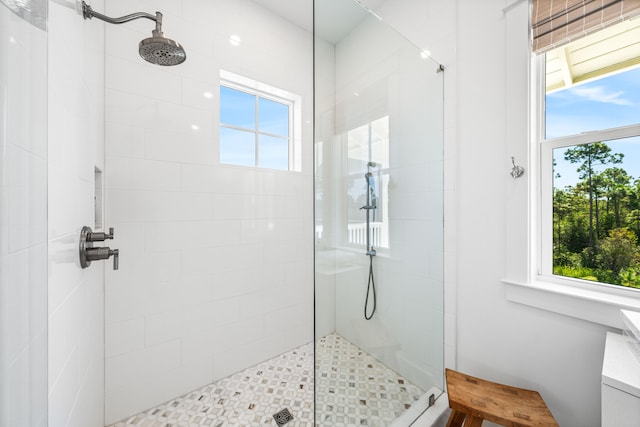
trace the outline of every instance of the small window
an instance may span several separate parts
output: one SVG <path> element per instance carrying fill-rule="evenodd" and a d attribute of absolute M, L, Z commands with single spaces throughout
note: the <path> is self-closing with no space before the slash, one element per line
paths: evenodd
<path fill-rule="evenodd" d="M 637 57 L 640 44 L 640 18 L 599 31 L 548 52 L 540 58 L 540 74 L 544 77 L 540 128 L 542 209 L 542 258 L 541 273 L 613 285 L 640 288 L 640 64 Z"/>
<path fill-rule="evenodd" d="M 282 170 L 300 170 L 296 160 L 300 145 L 300 123 L 299 111 L 300 97 L 288 92 L 229 72 L 221 71 L 220 94 L 220 163 L 224 164 Z"/>

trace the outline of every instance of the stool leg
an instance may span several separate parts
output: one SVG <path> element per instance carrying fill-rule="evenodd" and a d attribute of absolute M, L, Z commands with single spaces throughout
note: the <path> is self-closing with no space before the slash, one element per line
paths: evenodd
<path fill-rule="evenodd" d="M 464 427 L 481 427 L 482 424 L 484 419 L 473 416 L 468 416 L 464 425 Z"/>
<path fill-rule="evenodd" d="M 462 427 L 464 421 L 466 416 L 466 414 L 461 412 L 456 411 L 452 409 L 446 425 L 446 427 Z"/>

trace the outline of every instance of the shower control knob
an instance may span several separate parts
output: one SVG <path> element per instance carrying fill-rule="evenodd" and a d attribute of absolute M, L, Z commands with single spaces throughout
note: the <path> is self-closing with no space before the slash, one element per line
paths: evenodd
<path fill-rule="evenodd" d="M 79 254 L 81 267 L 86 268 L 91 265 L 91 261 L 106 260 L 113 256 L 113 269 L 118 271 L 119 265 L 119 250 L 106 247 L 93 247 L 93 241 L 103 241 L 107 239 L 113 239 L 113 233 L 114 229 L 110 228 L 109 234 L 101 232 L 97 233 L 93 233 L 90 227 L 86 226 L 82 228 L 79 245 Z"/>
<path fill-rule="evenodd" d="M 102 232 L 89 232 L 87 235 L 87 241 L 91 242 L 100 241 L 104 241 L 108 239 L 113 239 L 114 235 L 114 228 L 112 227 L 110 228 L 109 229 L 109 234 Z"/>

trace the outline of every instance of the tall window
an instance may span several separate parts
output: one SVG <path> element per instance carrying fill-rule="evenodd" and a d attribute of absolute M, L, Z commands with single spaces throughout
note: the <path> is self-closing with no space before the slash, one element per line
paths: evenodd
<path fill-rule="evenodd" d="M 388 195 L 389 173 L 389 117 L 386 116 L 346 132 L 346 174 L 344 183 L 346 187 L 347 199 L 347 219 L 346 242 L 347 246 L 363 247 L 366 243 L 366 210 L 361 208 L 367 204 L 367 194 L 368 188 L 366 175 L 370 170 L 372 178 L 373 193 L 370 202 L 375 205 L 376 209 L 370 211 L 371 243 L 377 249 L 389 248 Z"/>
<path fill-rule="evenodd" d="M 295 151 L 299 148 L 296 143 L 295 133 L 297 121 L 295 111 L 299 106 L 299 97 L 283 90 L 227 72 L 222 72 L 220 86 L 220 163 L 243 166 L 283 170 L 297 170 L 295 159 Z"/>
<path fill-rule="evenodd" d="M 640 289 L 640 18 L 612 26 L 549 51 L 540 57 L 540 73 L 544 78 L 542 104 L 539 129 L 541 153 L 542 201 L 542 258 L 541 273 Z"/>

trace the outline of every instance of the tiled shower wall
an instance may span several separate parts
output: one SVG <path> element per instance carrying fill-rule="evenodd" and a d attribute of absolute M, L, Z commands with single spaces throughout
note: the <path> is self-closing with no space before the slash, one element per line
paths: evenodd
<path fill-rule="evenodd" d="M 312 35 L 247 0 L 205 1 L 117 1 L 108 2 L 106 13 L 116 17 L 139 10 L 164 12 L 164 34 L 186 46 L 187 62 L 175 67 L 155 67 L 138 58 L 137 43 L 149 36 L 154 23 L 144 20 L 106 28 L 106 226 L 115 228 L 114 246 L 121 250 L 120 271 L 106 270 L 106 422 L 111 423 L 313 340 L 313 325 L 312 110 Z M 286 172 L 220 165 L 218 161 L 218 81 L 221 68 L 299 94 L 302 98 L 302 172 Z M 241 38 L 239 47 L 228 43 L 232 34 Z"/>
<path fill-rule="evenodd" d="M 34 17 L 14 13 L 16 5 L 11 10 L 5 1 L 0 1 L 0 107 L 0 426 L 44 427 L 47 422 L 47 223 L 46 211 L 47 191 L 47 143 L 46 126 L 47 58 L 46 5 L 41 2 L 33 2 Z"/>
<path fill-rule="evenodd" d="M 48 110 L 48 254 L 48 296 L 49 306 L 48 329 L 49 426 L 85 427 L 102 425 L 104 409 L 104 286 L 103 263 L 95 262 L 87 269 L 80 269 L 78 253 L 78 242 L 81 229 L 86 225 L 96 229 L 94 202 L 95 189 L 94 174 L 96 168 L 104 169 L 104 23 L 95 20 L 85 21 L 76 7 L 76 1 L 49 1 Z M 101 11 L 104 1 L 92 1 L 92 6 Z"/>

